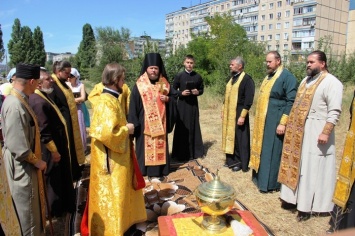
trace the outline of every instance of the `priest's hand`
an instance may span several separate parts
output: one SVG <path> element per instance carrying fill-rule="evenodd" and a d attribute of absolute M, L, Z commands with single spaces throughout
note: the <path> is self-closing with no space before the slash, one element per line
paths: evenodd
<path fill-rule="evenodd" d="M 198 94 L 199 96 L 199 90 L 195 89 L 191 90 L 192 94 L 197 96 Z"/>
<path fill-rule="evenodd" d="M 286 127 L 287 126 L 279 124 L 277 127 L 276 133 L 279 135 L 284 135 Z"/>
<path fill-rule="evenodd" d="M 239 116 L 237 123 L 238 126 L 240 126 L 244 125 L 245 119 L 246 118 L 240 117 Z"/>
<path fill-rule="evenodd" d="M 131 123 L 127 123 L 126 126 L 128 128 L 128 132 L 129 134 L 133 134 L 134 132 L 134 125 Z"/>
<path fill-rule="evenodd" d="M 34 166 L 40 170 L 45 171 L 47 167 L 47 166 L 46 162 L 42 160 L 38 160 L 34 165 L 36 165 Z"/>
<path fill-rule="evenodd" d="M 184 90 L 183 92 L 182 90 L 182 95 L 185 96 L 189 96 L 191 94 L 190 90 Z"/>
<path fill-rule="evenodd" d="M 318 138 L 318 144 L 326 144 L 328 142 L 329 136 L 329 135 L 322 133 L 321 133 Z"/>
<path fill-rule="evenodd" d="M 52 160 L 52 161 L 56 163 L 60 161 L 61 157 L 60 153 L 58 152 L 51 152 Z"/>

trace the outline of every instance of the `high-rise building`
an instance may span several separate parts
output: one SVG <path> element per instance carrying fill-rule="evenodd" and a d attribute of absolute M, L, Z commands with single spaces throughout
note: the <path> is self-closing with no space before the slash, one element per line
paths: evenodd
<path fill-rule="evenodd" d="M 161 39 L 154 39 L 149 36 L 145 35 L 143 36 L 130 38 L 126 46 L 127 55 L 129 59 L 135 58 L 146 53 L 147 48 L 151 47 L 152 48 L 156 51 L 163 52 L 165 51 L 165 40 Z"/>
<path fill-rule="evenodd" d="M 236 0 L 214 0 L 208 2 L 189 7 L 184 7 L 180 10 L 166 14 L 166 36 L 167 46 L 170 46 L 170 50 L 176 50 L 179 46 L 187 44 L 191 39 L 190 33 L 209 32 L 209 27 L 205 19 L 206 16 L 211 16 L 217 13 L 230 13 L 234 18 L 235 22 L 241 25 L 245 29 L 249 39 L 264 42 L 266 43 L 267 50 L 277 50 L 286 58 L 291 55 L 299 55 L 307 52 L 313 50 L 320 41 L 324 43 L 330 43 L 333 53 L 340 53 L 345 52 L 346 42 L 347 25 L 349 13 L 349 0 Z"/>

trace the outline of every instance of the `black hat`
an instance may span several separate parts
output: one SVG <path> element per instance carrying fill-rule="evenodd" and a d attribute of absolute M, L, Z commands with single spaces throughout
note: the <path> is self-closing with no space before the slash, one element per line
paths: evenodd
<path fill-rule="evenodd" d="M 149 53 L 145 55 L 145 57 L 141 71 L 141 75 L 145 73 L 148 67 L 152 66 L 156 66 L 159 67 L 159 72 L 166 78 L 167 78 L 165 68 L 160 54 L 158 53 Z"/>
<path fill-rule="evenodd" d="M 29 79 L 39 79 L 40 75 L 40 67 L 36 65 L 22 63 L 18 63 L 16 67 L 16 78 Z"/>

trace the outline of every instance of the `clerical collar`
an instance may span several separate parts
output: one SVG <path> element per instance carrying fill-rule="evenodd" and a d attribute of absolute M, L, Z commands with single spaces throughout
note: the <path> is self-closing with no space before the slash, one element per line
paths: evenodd
<path fill-rule="evenodd" d="M 189 71 L 185 69 L 185 72 L 189 74 L 193 73 L 191 72 L 193 71 Z"/>
<path fill-rule="evenodd" d="M 269 78 L 274 76 L 277 70 L 278 69 L 275 70 L 268 75 Z"/>
<path fill-rule="evenodd" d="M 242 72 L 232 72 L 232 76 L 235 77 L 239 76 L 241 73 Z"/>
<path fill-rule="evenodd" d="M 103 90 L 103 93 L 108 93 L 112 95 L 117 98 L 119 97 L 120 93 L 119 92 L 109 88 L 105 87 Z"/>

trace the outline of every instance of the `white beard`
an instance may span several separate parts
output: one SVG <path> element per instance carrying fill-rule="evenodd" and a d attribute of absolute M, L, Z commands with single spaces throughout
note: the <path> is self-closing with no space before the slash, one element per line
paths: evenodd
<path fill-rule="evenodd" d="M 53 87 L 48 89 L 42 88 L 41 87 L 41 91 L 45 92 L 47 94 L 51 94 L 53 92 L 54 88 Z"/>

